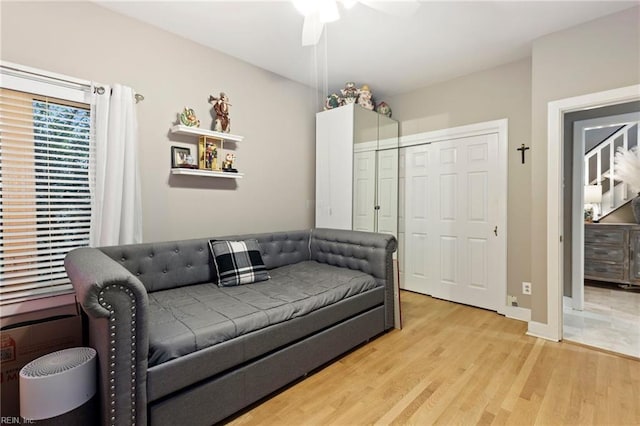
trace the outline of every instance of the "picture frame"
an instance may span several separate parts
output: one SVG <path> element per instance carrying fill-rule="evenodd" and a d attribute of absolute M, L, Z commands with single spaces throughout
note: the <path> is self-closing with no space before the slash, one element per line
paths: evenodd
<path fill-rule="evenodd" d="M 194 168 L 193 161 L 191 155 L 191 149 L 189 148 L 175 146 L 171 146 L 171 164 L 172 168 Z"/>

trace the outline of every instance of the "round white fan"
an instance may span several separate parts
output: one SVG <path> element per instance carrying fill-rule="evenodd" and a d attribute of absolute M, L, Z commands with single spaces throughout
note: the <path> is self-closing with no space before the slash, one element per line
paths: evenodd
<path fill-rule="evenodd" d="M 302 33 L 302 46 L 312 46 L 317 44 L 321 36 L 326 23 L 333 22 L 340 18 L 338 6 L 338 2 L 346 9 L 352 8 L 356 3 L 360 3 L 378 11 L 395 16 L 403 17 L 410 16 L 416 12 L 419 6 L 418 0 L 401 0 L 389 1 L 367 0 L 292 0 L 296 8 L 304 17 Z"/>

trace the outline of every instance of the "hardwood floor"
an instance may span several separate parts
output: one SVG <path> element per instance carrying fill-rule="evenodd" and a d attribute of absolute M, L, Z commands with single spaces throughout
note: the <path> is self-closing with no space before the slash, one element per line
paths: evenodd
<path fill-rule="evenodd" d="M 409 292 L 402 292 L 404 330 L 392 330 L 232 420 L 231 425 L 356 425 L 367 424 L 428 425 L 432 424 L 587 425 L 640 425 L 640 361 L 567 343 L 556 343 L 526 336 L 526 323 L 503 317 L 495 313 L 439 300 Z"/>

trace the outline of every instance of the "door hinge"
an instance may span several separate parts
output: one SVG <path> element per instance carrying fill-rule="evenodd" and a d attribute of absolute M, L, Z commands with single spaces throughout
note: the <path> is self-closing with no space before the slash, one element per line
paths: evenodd
<path fill-rule="evenodd" d="M 559 240 L 561 242 L 563 242 L 563 237 L 564 236 L 560 235 Z"/>

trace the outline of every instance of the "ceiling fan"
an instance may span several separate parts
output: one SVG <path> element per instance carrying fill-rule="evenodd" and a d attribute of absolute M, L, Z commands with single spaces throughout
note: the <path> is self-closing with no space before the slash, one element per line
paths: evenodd
<path fill-rule="evenodd" d="M 359 2 L 371 8 L 391 15 L 403 17 L 409 16 L 416 12 L 419 6 L 418 0 L 397 0 L 393 1 L 367 0 L 292 0 L 297 10 L 304 16 L 304 20 L 302 34 L 302 46 L 312 46 L 317 44 L 322 34 L 325 24 L 336 21 L 340 18 L 338 4 L 339 2 L 346 9 L 350 9 Z"/>

